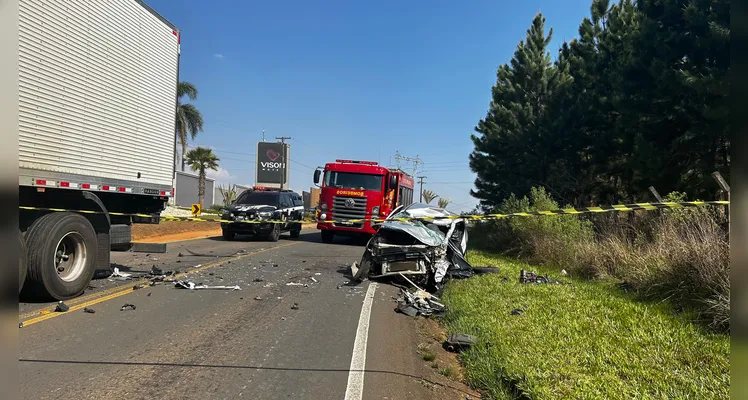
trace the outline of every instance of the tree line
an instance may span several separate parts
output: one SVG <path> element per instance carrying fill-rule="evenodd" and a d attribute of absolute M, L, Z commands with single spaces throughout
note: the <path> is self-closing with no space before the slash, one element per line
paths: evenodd
<path fill-rule="evenodd" d="M 591 15 L 580 23 L 578 37 L 561 45 L 553 61 L 548 48 L 554 30 L 545 33 L 545 17 L 538 13 L 509 63 L 499 66 L 487 116 L 479 121 L 471 138 L 475 147 L 469 158 L 471 170 L 477 174 L 473 194 L 486 210 L 496 209 L 511 194 L 524 195 L 537 186 L 545 187 L 559 202 L 578 206 L 652 200 L 647 188 L 653 186 L 662 193 L 677 191 L 686 193 L 689 199 L 713 199 L 718 188 L 709 175 L 716 170 L 729 180 L 730 148 L 728 115 L 730 10 L 729 0 L 621 0 L 612 6 L 609 0 L 594 0 L 591 5 Z"/>

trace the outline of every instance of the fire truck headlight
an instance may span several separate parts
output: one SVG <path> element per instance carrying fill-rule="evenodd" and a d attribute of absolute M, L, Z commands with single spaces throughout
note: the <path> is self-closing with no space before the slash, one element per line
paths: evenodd
<path fill-rule="evenodd" d="M 376 206 L 372 208 L 372 216 L 377 216 L 379 214 L 380 208 L 379 206 Z"/>
<path fill-rule="evenodd" d="M 322 220 L 326 220 L 327 216 L 326 213 L 322 213 L 321 215 L 320 213 L 320 219 Z"/>
<path fill-rule="evenodd" d="M 321 210 L 326 211 L 327 209 L 327 204 L 323 202 L 319 204 L 321 205 L 320 206 Z"/>

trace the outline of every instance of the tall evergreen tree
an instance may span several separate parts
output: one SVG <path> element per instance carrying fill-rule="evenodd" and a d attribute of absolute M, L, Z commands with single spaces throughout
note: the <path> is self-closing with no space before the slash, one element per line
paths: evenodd
<path fill-rule="evenodd" d="M 510 63 L 500 66 L 497 73 L 497 82 L 492 89 L 492 100 L 486 117 L 479 122 L 475 130 L 478 134 L 470 135 L 475 147 L 470 157 L 470 167 L 478 175 L 475 184 L 477 190 L 470 192 L 487 209 L 494 208 L 512 192 L 523 193 L 528 191 L 532 185 L 545 184 L 552 155 L 552 133 L 540 123 L 547 113 L 547 103 L 560 81 L 558 72 L 552 63 L 547 48 L 552 36 L 552 28 L 546 37 L 544 30 L 545 18 L 538 12 L 527 32 L 526 39 L 519 44 Z"/>

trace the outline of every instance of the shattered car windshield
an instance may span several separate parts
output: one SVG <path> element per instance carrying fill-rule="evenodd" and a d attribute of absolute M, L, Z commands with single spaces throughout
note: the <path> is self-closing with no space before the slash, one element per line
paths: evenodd
<path fill-rule="evenodd" d="M 366 190 L 381 190 L 383 182 L 383 175 L 376 175 L 356 173 L 342 172 L 328 171 L 325 175 L 325 186 L 339 188 Z"/>
<path fill-rule="evenodd" d="M 269 205 L 276 206 L 278 202 L 278 196 L 276 193 L 268 192 L 259 192 L 245 191 L 235 202 L 234 204 L 239 205 Z"/>

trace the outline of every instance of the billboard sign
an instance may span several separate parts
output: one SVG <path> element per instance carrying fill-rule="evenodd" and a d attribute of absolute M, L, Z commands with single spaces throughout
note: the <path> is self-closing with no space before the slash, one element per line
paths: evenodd
<path fill-rule="evenodd" d="M 287 185 L 289 176 L 288 173 L 289 145 L 278 142 L 258 142 L 257 146 L 256 185 L 264 185 L 275 186 L 285 188 Z"/>

